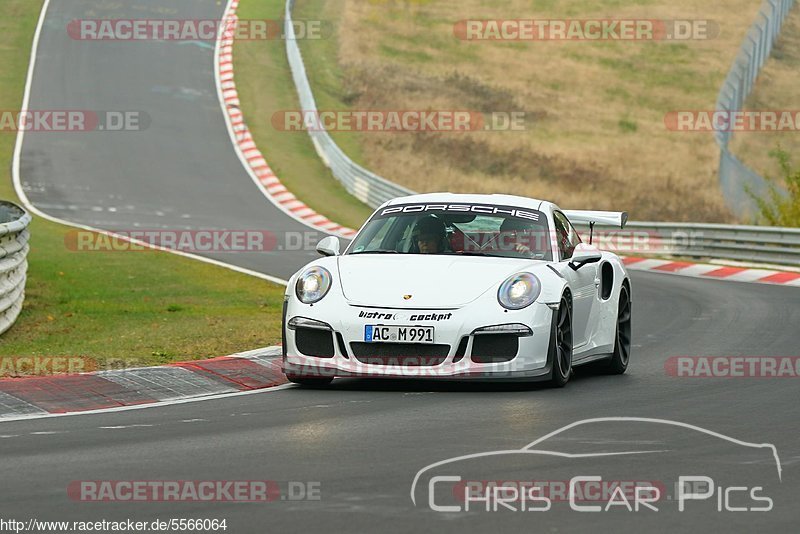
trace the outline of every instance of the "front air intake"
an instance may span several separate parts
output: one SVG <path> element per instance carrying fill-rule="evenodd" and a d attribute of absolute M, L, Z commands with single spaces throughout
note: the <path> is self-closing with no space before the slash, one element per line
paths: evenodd
<path fill-rule="evenodd" d="M 332 358 L 334 354 L 333 334 L 331 331 L 312 328 L 296 328 L 295 333 L 295 343 L 300 353 L 307 356 L 323 358 Z"/>
<path fill-rule="evenodd" d="M 373 365 L 428 366 L 438 365 L 444 362 L 450 350 L 450 345 L 442 344 L 423 344 L 351 342 L 350 346 L 357 360 L 362 363 Z"/>
<path fill-rule="evenodd" d="M 519 336 L 512 334 L 484 334 L 482 335 L 475 335 L 472 348 L 471 357 L 472 361 L 476 363 L 498 363 L 507 362 L 514 359 L 517 354 L 519 346 Z"/>

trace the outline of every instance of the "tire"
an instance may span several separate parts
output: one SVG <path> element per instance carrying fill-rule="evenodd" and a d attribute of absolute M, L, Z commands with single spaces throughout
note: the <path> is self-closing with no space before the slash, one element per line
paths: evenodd
<path fill-rule="evenodd" d="M 613 353 L 606 366 L 605 371 L 609 374 L 622 374 L 626 372 L 629 363 L 631 348 L 631 309 L 630 290 L 627 284 L 623 283 L 620 292 L 616 325 L 615 344 Z"/>
<path fill-rule="evenodd" d="M 333 377 L 304 377 L 293 375 L 287 375 L 286 376 L 289 381 L 296 384 L 306 387 L 313 388 L 319 388 L 324 387 L 328 385 L 333 381 Z"/>
<path fill-rule="evenodd" d="M 565 294 L 561 299 L 558 310 L 554 311 L 554 318 L 552 322 L 549 355 L 552 366 L 550 385 L 554 387 L 564 387 L 572 375 L 572 347 L 573 343 L 572 330 L 571 303 Z"/>

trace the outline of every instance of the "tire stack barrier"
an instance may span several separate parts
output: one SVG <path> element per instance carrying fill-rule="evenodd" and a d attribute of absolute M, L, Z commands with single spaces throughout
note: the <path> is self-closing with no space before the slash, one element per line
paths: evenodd
<path fill-rule="evenodd" d="M 22 308 L 25 295 L 25 288 L 27 269 L 27 255 L 29 251 L 29 235 L 28 227 L 32 217 L 22 208 L 10 202 L 0 201 L 0 335 L 8 330 L 15 322 Z"/>

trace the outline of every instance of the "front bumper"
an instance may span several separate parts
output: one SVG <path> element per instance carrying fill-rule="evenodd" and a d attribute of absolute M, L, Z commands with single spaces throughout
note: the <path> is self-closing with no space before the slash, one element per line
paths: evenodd
<path fill-rule="evenodd" d="M 339 307 L 307 306 L 291 298 L 287 303 L 284 321 L 284 372 L 298 377 L 362 377 L 460 379 L 496 381 L 515 380 L 531 381 L 550 378 L 551 364 L 548 357 L 553 312 L 546 304 L 536 303 L 523 310 L 506 311 L 491 303 L 476 303 L 460 309 L 444 310 L 386 309 L 346 305 Z M 364 355 L 364 335 L 365 325 L 434 326 L 434 341 L 440 352 L 437 358 L 421 357 L 409 360 L 372 358 Z M 476 339 L 479 335 L 484 347 L 487 336 L 496 336 L 501 334 L 482 334 L 475 331 L 488 326 L 518 323 L 528 326 L 532 335 L 517 337 L 517 348 L 515 356 L 507 361 L 486 363 L 485 353 L 475 354 Z M 330 330 L 316 332 L 320 339 L 330 336 L 330 356 L 320 357 L 303 353 L 298 346 L 298 330 L 286 327 L 290 320 L 297 317 L 311 319 L 330 326 Z M 415 352 L 409 346 L 401 348 L 391 347 L 390 352 Z"/>

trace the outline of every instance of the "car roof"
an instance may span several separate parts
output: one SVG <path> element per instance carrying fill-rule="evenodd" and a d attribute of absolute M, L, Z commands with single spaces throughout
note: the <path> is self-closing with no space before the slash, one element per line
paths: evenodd
<path fill-rule="evenodd" d="M 439 202 L 477 204 L 475 203 L 485 204 L 502 205 L 520 207 L 537 210 L 543 210 L 552 204 L 545 201 L 520 196 L 503 194 L 464 194 L 445 192 L 437 192 L 431 193 L 418 194 L 395 198 L 387 202 L 384 206 L 414 203 L 415 202 Z"/>

